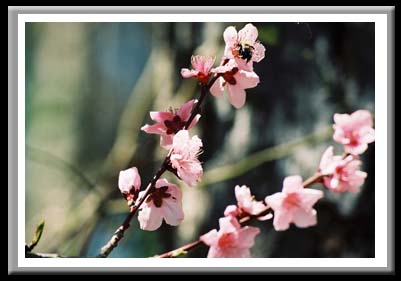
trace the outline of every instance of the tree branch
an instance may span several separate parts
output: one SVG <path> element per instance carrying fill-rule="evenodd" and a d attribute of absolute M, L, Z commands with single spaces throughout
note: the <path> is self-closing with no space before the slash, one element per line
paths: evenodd
<path fill-rule="evenodd" d="M 170 152 L 169 152 L 155 175 L 145 190 L 143 196 L 136 201 L 135 205 L 131 207 L 129 212 L 124 221 L 112 236 L 110 240 L 101 248 L 100 253 L 96 256 L 99 258 L 106 258 L 112 252 L 115 247 L 117 247 L 119 242 L 124 236 L 125 231 L 129 228 L 132 219 L 134 215 L 149 195 L 154 191 L 156 182 L 163 174 L 164 172 L 168 170 L 170 156 Z M 210 88 L 214 83 L 221 75 L 217 74 L 210 81 L 207 85 L 202 86 L 201 91 L 200 97 L 196 105 L 192 109 L 191 114 L 184 127 L 186 129 L 188 129 L 193 120 L 199 112 L 201 105 L 205 98 Z"/>

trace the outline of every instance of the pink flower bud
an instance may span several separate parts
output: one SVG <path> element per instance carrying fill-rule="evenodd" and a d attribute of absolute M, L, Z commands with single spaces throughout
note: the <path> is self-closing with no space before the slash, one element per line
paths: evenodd
<path fill-rule="evenodd" d="M 122 171 L 120 171 L 119 176 L 118 185 L 121 192 L 127 201 L 133 202 L 137 197 L 141 184 L 141 179 L 138 171 L 136 167 L 132 167 L 132 168 Z"/>

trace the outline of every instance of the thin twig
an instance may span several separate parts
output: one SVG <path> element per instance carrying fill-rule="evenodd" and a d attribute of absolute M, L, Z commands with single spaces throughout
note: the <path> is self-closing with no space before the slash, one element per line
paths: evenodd
<path fill-rule="evenodd" d="M 199 112 L 200 110 L 201 105 L 205 98 L 207 94 L 211 87 L 215 82 L 221 75 L 222 74 L 216 74 L 207 85 L 203 85 L 201 88 L 201 92 L 200 97 L 198 101 L 194 106 L 192 110 L 191 115 L 187 121 L 184 128 L 187 129 L 188 129 L 193 120 Z"/>

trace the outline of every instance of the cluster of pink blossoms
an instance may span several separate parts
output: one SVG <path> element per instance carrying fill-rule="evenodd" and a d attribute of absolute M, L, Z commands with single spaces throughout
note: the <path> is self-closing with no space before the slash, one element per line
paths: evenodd
<path fill-rule="evenodd" d="M 226 90 L 228 99 L 234 107 L 238 109 L 244 106 L 246 99 L 246 89 L 253 88 L 257 86 L 260 82 L 259 77 L 253 70 L 253 62 L 259 62 L 265 57 L 265 49 L 263 45 L 257 41 L 258 31 L 256 27 L 251 24 L 248 24 L 237 33 L 236 28 L 231 26 L 225 29 L 223 36 L 225 43 L 225 49 L 223 57 L 219 66 L 213 69 L 214 58 L 200 56 L 193 56 L 191 60 L 193 70 L 186 69 L 182 69 L 181 73 L 184 78 L 196 77 L 201 84 L 206 84 L 212 75 L 219 75 L 218 81 L 211 86 L 210 90 L 211 94 L 218 97 L 223 95 Z"/>
<path fill-rule="evenodd" d="M 324 195 L 322 191 L 309 188 L 305 188 L 302 178 L 297 175 L 284 178 L 282 191 L 265 197 L 264 202 L 255 200 L 247 186 L 235 186 L 235 194 L 238 204 L 228 206 L 224 212 L 225 218 L 220 218 L 220 230 L 212 230 L 201 237 L 202 242 L 211 247 L 208 254 L 208 258 L 242 258 L 251 256 L 249 250 L 254 244 L 255 237 L 260 231 L 258 227 L 241 226 L 239 220 L 244 217 L 255 217 L 259 220 L 267 220 L 273 216 L 268 210 L 272 209 L 274 213 L 273 226 L 277 232 L 289 229 L 291 222 L 300 228 L 304 228 L 316 225 L 317 221 L 317 212 L 313 207 Z M 337 142 L 344 145 L 345 156 L 334 156 L 332 145 L 324 152 L 318 170 L 322 183 L 330 190 L 336 192 L 358 192 L 365 179 L 367 174 L 359 169 L 362 163 L 358 156 L 367 149 L 368 144 L 374 141 L 374 132 L 372 118 L 369 112 L 365 110 L 359 110 L 351 114 L 334 114 L 335 123 L 333 139 Z"/>
<path fill-rule="evenodd" d="M 219 221 L 220 230 L 214 229 L 200 237 L 201 241 L 210 247 L 208 257 L 213 258 L 242 257 L 250 257 L 250 249 L 254 244 L 255 238 L 260 232 L 259 227 L 243 226 L 242 219 L 253 218 L 263 221 L 273 218 L 273 226 L 278 232 L 288 229 L 292 223 L 301 228 L 309 227 L 317 224 L 317 212 L 313 207 L 323 196 L 323 191 L 306 188 L 301 177 L 295 174 L 284 179 L 282 191 L 271 195 L 260 201 L 256 200 L 247 186 L 238 186 L 234 188 L 237 205 L 227 206 L 223 216 Z M 196 78 L 203 89 L 209 90 L 212 95 L 221 96 L 226 91 L 229 102 L 238 109 L 244 106 L 246 98 L 246 89 L 257 87 L 260 78 L 253 70 L 253 63 L 261 61 L 265 55 L 265 47 L 257 41 L 258 31 L 252 24 L 248 24 L 238 32 L 231 26 L 224 31 L 225 50 L 220 65 L 214 68 L 215 58 L 202 56 L 192 56 L 191 61 L 193 69 L 182 68 L 181 75 L 185 78 Z M 351 114 L 334 114 L 334 140 L 344 146 L 345 156 L 335 156 L 332 145 L 324 152 L 318 170 L 319 180 L 330 190 L 336 192 L 357 192 L 367 176 L 365 172 L 360 171 L 361 161 L 359 157 L 367 148 L 368 144 L 374 141 L 374 132 L 372 118 L 367 110 L 359 110 Z M 164 112 L 150 112 L 150 117 L 156 123 L 143 126 L 142 130 L 147 133 L 160 135 L 160 145 L 169 152 L 165 162 L 165 169 L 173 173 L 188 186 L 195 186 L 201 179 L 203 171 L 199 157 L 203 143 L 197 135 L 191 137 L 188 130 L 197 124 L 201 116 L 198 111 L 199 101 L 194 98 L 177 109 L 170 109 Z M 151 231 L 158 229 L 164 220 L 167 224 L 177 226 L 184 218 L 182 203 L 182 194 L 180 188 L 163 178 L 157 180 L 150 195 L 140 190 L 141 180 L 137 167 L 120 172 L 119 181 L 119 189 L 131 207 L 140 199 L 145 199 L 139 209 L 138 219 L 141 229 Z"/>
<path fill-rule="evenodd" d="M 256 87 L 259 82 L 259 78 L 253 70 L 253 62 L 259 62 L 264 56 L 265 49 L 262 44 L 256 41 L 258 34 L 256 27 L 248 23 L 244 28 L 237 33 L 234 27 L 227 28 L 223 36 L 226 44 L 225 52 L 220 65 L 213 69 L 215 58 L 203 56 L 192 56 L 191 61 L 193 69 L 182 68 L 181 75 L 185 78 L 196 78 L 202 87 L 206 87 L 214 96 L 221 96 L 226 88 L 228 95 L 228 99 L 234 107 L 239 108 L 243 106 L 246 98 L 245 89 Z M 150 117 L 155 123 L 151 125 L 146 124 L 141 129 L 147 133 L 160 135 L 160 146 L 168 150 L 168 170 L 172 172 L 181 180 L 189 186 L 194 186 L 200 181 L 203 174 L 202 165 L 198 158 L 201 152 L 202 142 L 198 136 L 190 136 L 189 131 L 199 120 L 201 115 L 193 111 L 199 100 L 193 99 L 184 104 L 178 109 L 171 108 L 167 111 L 157 112 L 150 112 Z M 162 223 L 163 219 L 169 225 L 178 225 L 184 218 L 182 207 L 182 196 L 178 186 L 168 183 L 166 179 L 159 179 L 155 185 L 155 189 L 147 198 L 140 208 L 138 218 L 142 230 L 156 230 Z M 140 178 L 137 167 L 120 172 L 119 187 L 121 192 L 131 206 L 138 199 L 145 195 L 143 191 L 139 193 L 140 187 Z M 216 78 L 209 86 L 212 77 Z"/>

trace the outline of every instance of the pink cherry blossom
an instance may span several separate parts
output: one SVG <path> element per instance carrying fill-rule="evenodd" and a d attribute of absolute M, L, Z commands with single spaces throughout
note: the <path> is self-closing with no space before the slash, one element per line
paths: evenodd
<path fill-rule="evenodd" d="M 273 223 L 275 230 L 282 231 L 289 228 L 290 223 L 294 223 L 298 227 L 304 228 L 315 225 L 317 223 L 316 212 L 312 207 L 319 199 L 323 197 L 323 191 L 311 189 L 306 189 L 303 187 L 302 178 L 298 176 L 285 177 L 282 191 L 266 197 L 265 201 L 274 211 L 274 219 Z"/>
<path fill-rule="evenodd" d="M 265 210 L 266 206 L 262 201 L 256 201 L 253 195 L 252 196 L 249 188 L 245 185 L 241 186 L 237 185 L 235 188 L 235 194 L 237 201 L 237 206 L 233 205 L 227 206 L 224 215 L 227 216 L 236 216 L 243 217 L 249 215 L 256 215 L 260 213 Z M 272 217 L 271 213 L 264 216 L 257 219 L 262 220 L 266 220 Z"/>
<path fill-rule="evenodd" d="M 253 24 L 248 24 L 237 33 L 235 27 L 231 26 L 226 28 L 223 35 L 226 46 L 225 45 L 224 57 L 230 59 L 234 59 L 240 68 L 248 71 L 253 71 L 253 62 L 260 62 L 265 56 L 265 47 L 261 43 L 257 41 L 258 34 L 258 30 Z"/>
<path fill-rule="evenodd" d="M 246 226 L 242 228 L 238 221 L 235 217 L 230 216 L 228 217 L 224 217 L 219 219 L 220 230 L 218 231 L 214 229 L 205 234 L 200 237 L 200 240 L 210 247 L 207 258 L 246 258 L 250 257 L 250 248 L 253 246 L 256 235 L 260 233 L 260 229 L 256 227 Z"/>
<path fill-rule="evenodd" d="M 222 66 L 212 69 L 212 73 L 220 73 L 222 76 L 211 86 L 210 91 L 214 96 L 222 96 L 226 88 L 228 93 L 228 98 L 230 102 L 234 107 L 238 109 L 244 106 L 246 99 L 246 94 L 245 89 L 253 88 L 257 86 L 260 81 L 258 76 L 256 73 L 240 69 L 234 60 L 229 60 L 228 63 Z"/>
<path fill-rule="evenodd" d="M 184 215 L 182 207 L 182 194 L 179 188 L 175 185 L 170 183 L 165 179 L 158 179 L 155 185 L 156 190 L 147 198 L 140 208 L 138 218 L 140 224 L 140 228 L 144 230 L 153 231 L 157 229 L 162 225 L 163 218 L 167 224 L 175 226 L 181 223 L 184 218 Z M 143 191 L 139 193 L 140 198 L 146 192 Z"/>
<path fill-rule="evenodd" d="M 335 130 L 333 137 L 334 140 L 339 143 L 344 145 L 346 152 L 356 155 L 361 154 L 367 149 L 369 143 L 373 142 L 375 138 L 375 131 L 372 127 L 373 122 L 372 117 L 369 111 L 365 110 L 358 110 L 351 114 L 335 114 L 334 117 L 335 124 L 333 126 Z"/>
<path fill-rule="evenodd" d="M 355 156 L 349 155 L 344 158 L 341 156 L 334 156 L 333 149 L 331 145 L 324 153 L 321 160 L 319 167 L 319 172 L 327 176 L 324 176 L 324 185 L 332 191 L 335 192 L 345 192 L 349 191 L 354 193 L 359 191 L 359 187 L 364 183 L 367 173 L 359 170 L 362 163 L 359 159 L 355 159 Z"/>
<path fill-rule="evenodd" d="M 186 123 L 191 115 L 191 111 L 194 105 L 194 104 L 198 102 L 196 99 L 193 99 L 183 105 L 177 110 L 172 110 L 165 112 L 150 112 L 150 116 L 152 120 L 156 122 L 156 124 L 152 125 L 147 124 L 140 129 L 150 134 L 157 134 L 161 135 L 160 145 L 164 148 L 169 149 L 172 144 L 174 135 L 180 130 L 183 129 Z M 199 113 L 193 120 L 189 128 L 189 129 L 193 127 L 198 121 L 200 117 Z"/>
<path fill-rule="evenodd" d="M 189 78 L 196 77 L 200 83 L 205 85 L 208 83 L 210 76 L 210 70 L 213 65 L 215 61 L 215 58 L 211 57 L 199 56 L 192 56 L 191 58 L 191 62 L 193 69 L 194 70 L 186 69 L 188 68 L 183 68 L 181 69 L 181 73 L 182 77 L 187 78 Z"/>
<path fill-rule="evenodd" d="M 177 174 L 184 182 L 190 186 L 194 186 L 198 182 L 199 182 L 203 173 L 202 167 L 198 157 L 201 152 L 202 142 L 196 135 L 190 138 L 187 130 L 180 130 L 174 137 L 172 146 L 171 151 L 170 160 L 172 168 L 176 170 Z"/>
<path fill-rule="evenodd" d="M 124 197 L 127 201 L 131 202 L 136 199 L 136 197 L 138 194 L 141 184 L 141 179 L 138 171 L 136 167 L 132 167 L 132 168 L 126 170 L 120 171 L 119 176 L 118 185 L 120 190 Z"/>

